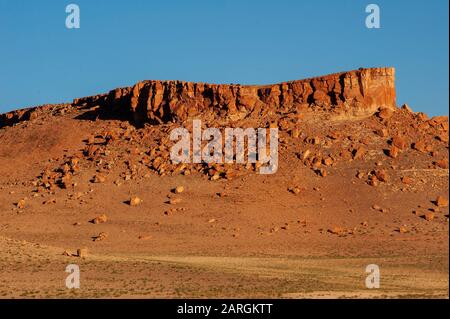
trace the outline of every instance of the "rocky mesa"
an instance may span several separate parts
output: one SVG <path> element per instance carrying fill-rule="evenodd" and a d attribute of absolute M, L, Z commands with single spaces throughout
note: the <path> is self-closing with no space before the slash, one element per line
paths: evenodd
<path fill-rule="evenodd" d="M 380 108 L 396 109 L 395 68 L 362 68 L 358 70 L 269 85 L 210 84 L 179 81 L 165 81 L 149 80 L 138 82 L 133 86 L 113 89 L 109 93 L 75 99 L 72 103 L 64 106 L 82 108 L 99 107 L 103 113 L 112 114 L 133 120 L 137 124 L 149 123 L 154 124 L 172 121 L 180 122 L 192 117 L 205 117 L 209 115 L 230 119 L 255 118 L 277 111 L 289 112 L 305 110 L 312 107 L 335 112 L 343 111 L 361 114 L 372 114 Z M 0 116 L 0 127 L 11 125 L 20 121 L 35 118 L 40 112 L 53 109 L 56 105 L 46 105 L 40 107 L 9 112 Z"/>
<path fill-rule="evenodd" d="M 447 116 L 430 117 L 405 105 L 396 107 L 394 68 L 373 68 L 263 86 L 221 85 L 172 81 L 145 81 L 100 95 L 76 99 L 71 103 L 47 105 L 0 114 L 0 270 L 0 297 L 86 298 L 308 298 L 316 296 L 392 298 L 448 298 L 449 249 L 448 150 L 449 125 Z M 193 119 L 201 119 L 202 128 L 278 128 L 277 169 L 274 174 L 259 174 L 264 161 L 250 162 L 209 161 L 178 163 L 172 160 L 171 153 L 176 142 L 170 137 L 173 130 L 183 127 L 191 134 L 194 128 Z M 64 285 L 65 268 L 70 264 L 80 265 L 82 284 L 76 295 Z M 367 265 L 381 266 L 382 289 L 366 289 Z"/>

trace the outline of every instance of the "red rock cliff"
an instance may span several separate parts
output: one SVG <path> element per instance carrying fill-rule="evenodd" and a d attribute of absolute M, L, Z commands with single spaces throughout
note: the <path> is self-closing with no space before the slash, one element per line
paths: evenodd
<path fill-rule="evenodd" d="M 396 108 L 395 73 L 395 68 L 368 68 L 307 79 L 262 86 L 194 83 L 181 81 L 142 81 L 131 87 L 117 88 L 106 94 L 80 98 L 73 101 L 72 107 L 89 107 L 98 106 L 106 112 L 128 117 L 139 123 L 161 123 L 171 121 L 183 121 L 190 117 L 210 114 L 226 118 L 236 119 L 248 116 L 257 116 L 265 112 L 279 111 L 286 112 L 313 107 L 325 110 L 344 111 L 355 111 L 369 114 L 377 111 L 379 107 Z M 0 126 L 10 125 L 23 119 L 33 118 L 43 111 L 42 107 L 11 112 L 0 116 Z M 43 108 L 52 108 L 50 104 Z"/>
<path fill-rule="evenodd" d="M 251 115 L 255 115 L 265 110 L 278 110 L 287 111 L 304 107 L 316 106 L 325 109 L 344 109 L 353 108 L 363 111 L 374 112 L 380 107 L 396 108 L 395 79 L 395 70 L 391 68 L 371 68 L 333 74 L 325 76 L 270 85 L 257 86 L 243 85 L 224 85 L 197 83 L 178 81 L 145 81 L 139 82 L 132 87 L 118 88 L 103 95 L 82 98 L 74 100 L 74 105 L 93 105 L 97 104 L 112 111 L 125 110 L 130 112 L 136 121 L 160 123 L 173 120 L 179 121 L 211 111 L 222 116 L 238 117 Z"/>

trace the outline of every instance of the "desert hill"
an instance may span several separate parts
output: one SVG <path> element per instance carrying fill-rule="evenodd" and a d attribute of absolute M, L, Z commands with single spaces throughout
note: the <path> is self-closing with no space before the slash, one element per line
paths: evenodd
<path fill-rule="evenodd" d="M 142 81 L 130 87 L 118 88 L 104 94 L 76 99 L 71 103 L 48 105 L 14 111 L 0 115 L 0 266 L 0 295 L 10 297 L 75 297 L 306 297 L 310 296 L 379 297 L 417 296 L 448 297 L 448 116 L 430 117 L 423 113 L 416 113 L 408 105 L 396 106 L 395 73 L 393 68 L 369 68 L 308 79 L 261 86 L 211 84 L 176 81 Z M 240 164 L 188 163 L 174 164 L 170 158 L 170 132 L 179 126 L 192 131 L 192 119 L 201 119 L 203 128 L 279 128 L 279 167 L 274 175 L 258 175 L 258 163 Z M 82 288 L 74 293 L 64 286 L 65 266 L 70 263 L 79 264 L 83 274 Z M 383 273 L 382 289 L 368 291 L 364 286 L 365 266 L 378 263 Z"/>

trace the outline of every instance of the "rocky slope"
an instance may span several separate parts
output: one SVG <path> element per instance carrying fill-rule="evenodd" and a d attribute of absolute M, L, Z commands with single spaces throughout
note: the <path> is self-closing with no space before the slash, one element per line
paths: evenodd
<path fill-rule="evenodd" d="M 396 108 L 395 81 L 395 70 L 391 68 L 372 68 L 334 74 L 308 79 L 263 86 L 222 85 L 186 82 L 180 81 L 141 81 L 131 87 L 117 88 L 105 94 L 75 99 L 69 107 L 99 107 L 105 115 L 129 117 L 137 124 L 147 123 L 162 123 L 170 121 L 183 121 L 190 117 L 227 117 L 233 120 L 251 117 L 256 118 L 271 112 L 295 112 L 313 107 L 330 111 L 349 111 L 353 113 L 370 114 L 382 107 L 392 109 Z M 38 108 L 27 109 L 7 113 L 0 116 L 0 127 L 13 124 L 21 120 L 34 119 L 40 112 L 52 109 L 56 106 L 48 105 Z"/>
<path fill-rule="evenodd" d="M 181 82 L 146 81 L 99 96 L 76 99 L 73 103 L 50 105 L 0 115 L 0 296 L 47 297 L 282 297 L 332 296 L 361 297 L 369 294 L 364 285 L 365 267 L 374 263 L 381 266 L 383 289 L 370 291 L 370 297 L 448 297 L 448 116 L 429 117 L 425 114 L 413 112 L 407 105 L 395 107 L 394 69 L 384 68 L 353 71 L 322 77 L 267 86 L 212 85 Z M 279 170 L 273 175 L 254 174 L 259 164 L 174 164 L 170 159 L 170 131 L 180 126 L 192 130 L 192 118 L 200 118 L 204 127 L 277 127 L 279 131 Z M 65 266 L 70 263 L 79 264 L 82 270 L 82 287 L 76 294 L 64 287 Z"/>

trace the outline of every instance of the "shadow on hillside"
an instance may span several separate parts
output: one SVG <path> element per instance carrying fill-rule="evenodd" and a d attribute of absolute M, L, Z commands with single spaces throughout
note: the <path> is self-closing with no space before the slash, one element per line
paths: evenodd
<path fill-rule="evenodd" d="M 114 110 L 110 108 L 97 106 L 95 107 L 86 108 L 84 112 L 74 118 L 78 120 L 89 121 L 108 120 L 125 121 L 137 128 L 142 127 L 142 125 L 138 124 L 134 119 L 131 113 L 123 110 Z"/>

